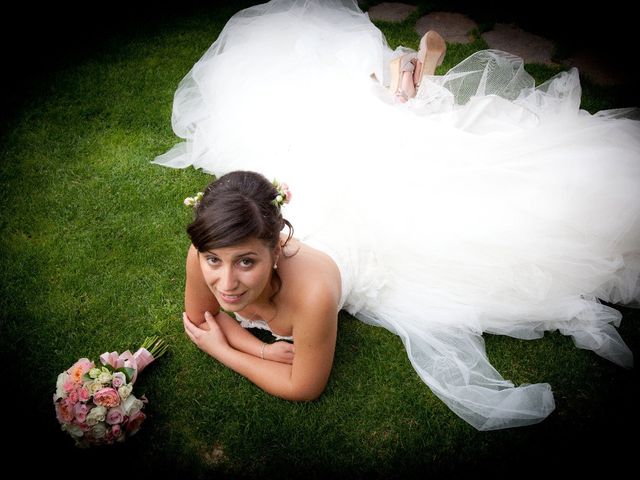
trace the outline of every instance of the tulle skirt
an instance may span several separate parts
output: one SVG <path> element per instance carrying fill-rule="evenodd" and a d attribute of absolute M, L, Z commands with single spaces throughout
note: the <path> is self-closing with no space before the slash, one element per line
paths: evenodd
<path fill-rule="evenodd" d="M 616 331 L 622 315 L 599 301 L 635 305 L 640 299 L 640 124 L 629 110 L 609 110 L 593 115 L 579 108 L 581 94 L 578 71 L 571 68 L 537 88 L 518 57 L 494 49 L 477 52 L 443 75 L 423 80 L 415 99 L 396 105 L 386 87 L 388 62 L 407 49 L 390 50 L 382 34 L 353 1 L 274 1 L 245 10 L 233 16 L 215 42 L 180 83 L 174 98 L 172 123 L 175 133 L 185 140 L 154 162 L 177 168 L 192 166 L 219 175 L 238 169 L 254 170 L 290 184 L 294 201 L 283 210 L 301 239 L 324 249 L 336 260 L 342 273 L 344 308 L 365 322 L 385 327 L 401 337 L 418 375 L 454 412 L 481 431 L 537 423 L 555 408 L 549 384 L 514 385 L 492 368 L 484 350 L 483 331 L 532 340 L 553 329 L 572 336 L 576 344 L 627 368 L 632 365 L 632 354 Z"/>

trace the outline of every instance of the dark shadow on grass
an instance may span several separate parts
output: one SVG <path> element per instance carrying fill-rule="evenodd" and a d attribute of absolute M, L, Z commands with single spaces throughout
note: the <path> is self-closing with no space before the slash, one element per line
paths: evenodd
<path fill-rule="evenodd" d="M 56 72 L 75 66 L 94 56 L 104 49 L 117 37 L 122 45 L 129 39 L 148 36 L 150 32 L 164 29 L 182 19 L 188 22 L 190 18 L 209 17 L 215 12 L 229 17 L 241 8 L 262 2 L 255 0 L 224 0 L 213 2 L 205 0 L 187 0 L 175 5 L 161 2 L 114 0 L 89 8 L 85 5 L 66 2 L 19 3 L 11 7 L 11 14 L 5 17 L 5 22 L 13 27 L 0 29 L 0 41 L 3 46 L 3 72 L 0 76 L 0 135 L 6 130 L 7 126 L 28 100 L 50 91 L 52 75 Z"/>

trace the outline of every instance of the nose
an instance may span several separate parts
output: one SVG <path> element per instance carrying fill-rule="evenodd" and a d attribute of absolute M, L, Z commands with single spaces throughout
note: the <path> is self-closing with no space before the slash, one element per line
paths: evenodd
<path fill-rule="evenodd" d="M 235 272 L 232 266 L 226 266 L 221 269 L 217 284 L 218 291 L 227 292 L 232 292 L 237 288 L 238 282 L 236 277 Z"/>

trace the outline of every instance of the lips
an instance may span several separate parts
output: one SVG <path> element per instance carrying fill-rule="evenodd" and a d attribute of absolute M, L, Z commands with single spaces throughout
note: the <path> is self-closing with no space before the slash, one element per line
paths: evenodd
<path fill-rule="evenodd" d="M 222 299 L 225 303 L 232 304 L 240 302 L 244 294 L 245 293 L 235 294 L 231 294 L 225 293 L 218 291 L 221 301 Z"/>

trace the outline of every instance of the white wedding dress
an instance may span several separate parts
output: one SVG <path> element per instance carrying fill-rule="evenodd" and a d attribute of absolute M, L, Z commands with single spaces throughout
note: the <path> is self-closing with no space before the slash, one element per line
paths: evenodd
<path fill-rule="evenodd" d="M 219 176 L 235 169 L 254 170 L 290 184 L 294 200 L 283 210 L 299 237 L 331 254 L 341 268 L 346 310 L 365 322 L 384 327 L 401 336 L 413 366 L 430 389 L 461 417 L 481 431 L 538 423 L 555 408 L 549 384 L 513 385 L 491 366 L 484 351 L 483 331 L 532 340 L 553 329 L 573 337 L 575 343 L 627 368 L 633 364 L 632 354 L 616 331 L 622 315 L 599 301 L 635 304 L 640 298 L 640 122 L 631 118 L 632 110 L 604 111 L 594 115 L 579 109 L 581 93 L 577 69 L 568 70 L 537 88 L 518 57 L 494 49 L 475 53 L 443 76 L 433 76 L 422 84 L 416 98 L 403 105 L 393 105 L 392 95 L 369 74 L 386 82 L 388 61 L 403 50 L 392 51 L 379 31 L 353 1 L 277 0 L 238 12 L 180 84 L 175 95 L 172 122 L 175 133 L 185 140 L 154 162 L 180 168 L 191 165 Z"/>

